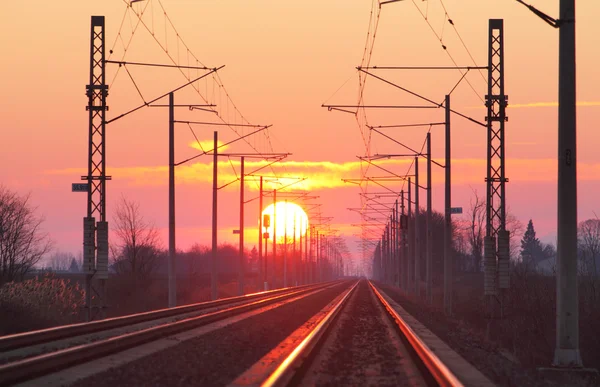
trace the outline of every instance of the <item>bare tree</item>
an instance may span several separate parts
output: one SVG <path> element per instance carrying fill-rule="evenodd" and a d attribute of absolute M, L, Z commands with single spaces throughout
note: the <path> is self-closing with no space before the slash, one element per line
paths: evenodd
<path fill-rule="evenodd" d="M 524 233 L 524 226 L 522 222 L 507 209 L 506 214 L 506 220 L 505 227 L 508 232 L 509 230 L 509 240 L 510 256 L 511 260 L 516 260 L 520 253 L 520 241 Z"/>
<path fill-rule="evenodd" d="M 52 254 L 48 262 L 49 267 L 53 270 L 58 271 L 62 271 L 70 269 L 71 264 L 75 257 L 72 253 L 60 251 L 58 251 Z"/>
<path fill-rule="evenodd" d="M 578 229 L 578 243 L 581 254 L 583 267 L 582 268 L 585 272 L 594 276 L 598 276 L 600 274 L 598 270 L 598 261 L 600 258 L 600 219 L 589 219 L 584 221 L 580 222 Z"/>
<path fill-rule="evenodd" d="M 159 234 L 157 229 L 149 222 L 144 218 L 140 211 L 139 204 L 129 200 L 122 196 L 121 199 L 117 205 L 113 219 L 113 230 L 117 238 L 118 242 L 111 244 L 111 251 L 113 267 L 118 274 L 130 274 L 137 278 L 145 278 L 155 270 L 159 262 L 160 250 Z"/>
<path fill-rule="evenodd" d="M 468 271 L 472 265 L 472 260 L 469 251 L 470 247 L 468 242 L 467 227 L 461 227 L 455 233 L 453 238 L 453 242 L 455 253 L 455 257 L 454 261 L 456 270 L 463 272 Z"/>
<path fill-rule="evenodd" d="M 466 226 L 467 238 L 473 259 L 474 269 L 477 273 L 480 269 L 483 256 L 483 247 L 485 231 L 486 203 L 478 195 L 476 190 L 473 190 L 474 197 L 470 198 L 470 208 L 467 213 L 468 217 L 468 222 Z"/>
<path fill-rule="evenodd" d="M 29 204 L 29 195 L 22 196 L 0 185 L 0 284 L 16 280 L 22 280 L 24 276 L 51 248 L 51 242 L 47 234 L 40 229 L 44 219 L 35 215 L 35 209 Z"/>

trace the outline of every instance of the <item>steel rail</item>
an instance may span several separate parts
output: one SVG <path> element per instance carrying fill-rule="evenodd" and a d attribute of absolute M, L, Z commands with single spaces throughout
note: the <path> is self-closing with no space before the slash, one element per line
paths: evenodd
<path fill-rule="evenodd" d="M 131 348 L 155 340 L 184 331 L 192 329 L 274 303 L 298 296 L 306 295 L 332 285 L 332 283 L 328 283 L 283 294 L 214 312 L 152 327 L 138 331 L 112 337 L 87 344 L 80 345 L 49 353 L 5 364 L 0 366 L 0 385 L 6 385 L 28 380 L 78 364 Z M 339 286 L 339 283 L 334 283 L 333 286 Z"/>
<path fill-rule="evenodd" d="M 438 384 L 443 387 L 462 387 L 463 385 L 459 380 L 448 368 L 417 335 L 412 329 L 392 307 L 384 298 L 370 280 L 369 285 L 390 316 L 395 322 L 402 335 L 405 337 L 421 361 Z"/>
<path fill-rule="evenodd" d="M 254 293 L 246 295 L 226 298 L 213 301 L 201 302 L 177 307 L 146 312 L 107 319 L 98 321 L 60 326 L 51 328 L 16 334 L 3 336 L 0 337 L 0 352 L 21 348 L 53 341 L 107 330 L 163 318 L 194 312 L 238 302 L 250 301 L 258 298 L 305 288 L 312 285 L 305 285 L 294 288 L 290 287 L 286 288 Z"/>
<path fill-rule="evenodd" d="M 261 387 L 275 387 L 288 385 L 293 378 L 297 375 L 302 368 L 302 366 L 307 364 L 306 361 L 318 346 L 323 343 L 323 339 L 325 334 L 346 303 L 350 296 L 361 281 L 357 281 L 325 316 L 296 347 L 286 358 L 267 378 L 261 385 Z"/>

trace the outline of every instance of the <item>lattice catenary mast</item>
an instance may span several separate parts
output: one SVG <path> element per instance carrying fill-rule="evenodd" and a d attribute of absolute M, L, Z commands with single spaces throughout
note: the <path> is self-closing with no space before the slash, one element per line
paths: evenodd
<path fill-rule="evenodd" d="M 507 97 L 504 92 L 504 50 L 503 19 L 489 19 L 488 77 L 488 92 L 486 96 L 488 140 L 487 159 L 486 196 L 487 203 L 486 210 L 486 235 L 484 241 L 484 291 L 486 296 L 497 296 L 500 289 L 505 289 L 509 287 L 509 233 L 506 229 L 506 205 L 505 184 L 508 180 L 505 175 L 505 123 L 507 119 L 505 112 L 507 104 Z"/>
<path fill-rule="evenodd" d="M 108 223 L 106 219 L 106 180 L 111 180 L 105 173 L 105 129 L 107 105 L 106 100 L 108 92 L 108 87 L 105 82 L 105 21 L 104 16 L 91 16 L 90 64 L 90 80 L 87 87 L 88 104 L 86 108 L 89 114 L 88 172 L 86 176 L 80 178 L 87 181 L 88 187 L 87 215 L 84 219 L 84 255 L 83 270 L 86 274 L 86 305 L 88 316 L 88 320 L 92 319 L 92 278 L 100 281 L 100 292 L 95 291 L 99 299 L 98 305 L 101 309 L 104 305 L 104 283 L 108 276 Z"/>

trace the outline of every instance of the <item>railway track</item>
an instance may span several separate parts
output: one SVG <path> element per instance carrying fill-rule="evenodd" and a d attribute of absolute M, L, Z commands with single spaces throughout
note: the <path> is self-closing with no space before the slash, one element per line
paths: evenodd
<path fill-rule="evenodd" d="M 275 303 L 292 302 L 330 287 L 341 285 L 337 282 L 282 289 L 242 296 L 126 316 L 88 323 L 76 324 L 9 336 L 0 337 L 0 385 L 10 385 L 14 383 L 21 382 L 111 354 L 115 353 L 180 332 L 199 327 Z"/>
<path fill-rule="evenodd" d="M 425 330 L 396 303 L 368 280 L 347 280 L 260 293 L 85 324 L 80 324 L 0 338 L 0 348 L 12 348 L 0 352 L 0 386 L 18 383 L 23 386 L 139 386 L 143 385 L 172 386 L 206 385 L 239 387 L 244 386 L 342 385 L 347 386 L 363 385 L 394 386 L 400 385 L 491 386 L 491 382 L 443 343 L 432 341 L 431 333 Z"/>
<path fill-rule="evenodd" d="M 248 386 L 274 387 L 279 386 L 312 385 L 375 385 L 379 386 L 420 385 L 463 386 L 462 382 L 415 333 L 371 282 L 362 280 L 347 290 L 326 307 L 320 314 L 313 317 L 310 329 L 299 329 L 230 384 L 231 387 Z"/>

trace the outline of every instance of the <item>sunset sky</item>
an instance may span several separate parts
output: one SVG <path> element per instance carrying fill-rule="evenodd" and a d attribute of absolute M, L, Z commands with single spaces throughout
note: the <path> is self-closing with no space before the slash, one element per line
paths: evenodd
<path fill-rule="evenodd" d="M 355 115 L 323 108 L 321 104 L 357 104 L 359 88 L 358 67 L 379 12 L 371 0 L 150 0 L 138 2 L 129 11 L 123 0 L 0 2 L 0 185 L 31 196 L 31 201 L 45 218 L 44 227 L 60 250 L 80 253 L 86 194 L 71 192 L 71 187 L 86 171 L 88 124 L 85 89 L 89 76 L 90 15 L 106 16 L 106 48 L 114 51 L 109 59 L 135 62 L 172 63 L 158 43 L 181 65 L 195 65 L 184 45 L 207 67 L 224 66 L 216 83 L 211 76 L 195 85 L 226 122 L 272 125 L 268 132 L 229 146 L 225 152 L 290 152 L 291 156 L 271 170 L 282 176 L 308 178 L 294 188 L 309 191 L 321 205 L 323 216 L 333 216 L 332 227 L 345 237 L 349 248 L 356 253 L 357 214 L 346 209 L 360 205 L 357 186 L 340 179 L 361 177 L 360 157 L 366 150 Z M 507 206 L 525 224 L 531 217 L 541 240 L 555 243 L 556 223 L 558 32 L 514 0 L 408 0 L 382 6 L 370 63 L 379 66 L 453 66 L 448 52 L 459 65 L 487 65 L 488 18 L 504 18 L 506 94 L 509 98 L 507 130 Z M 108 218 L 121 195 L 138 202 L 145 216 L 161 230 L 166 248 L 167 212 L 168 111 L 163 108 L 145 108 L 107 126 L 107 173 L 114 179 L 107 183 Z M 584 220 L 599 214 L 600 162 L 598 123 L 600 119 L 600 79 L 596 73 L 600 57 L 596 28 L 600 1 L 577 2 L 578 220 Z M 177 168 L 177 248 L 185 249 L 195 242 L 210 245 L 212 157 L 206 155 Z M 453 206 L 467 208 L 474 189 L 484 198 L 486 130 L 454 115 L 452 119 Z M 115 65 L 107 65 L 109 119 L 143 103 L 132 78 L 146 101 L 187 82 L 180 70 L 127 66 L 131 76 Z M 377 71 L 380 76 L 440 103 L 460 78 L 458 71 Z M 486 72 L 471 71 L 452 93 L 452 108 L 483 122 Z M 444 120 L 443 109 L 395 110 L 368 110 L 368 124 L 381 125 L 439 122 Z M 237 242 L 239 184 L 232 184 L 219 192 L 219 241 Z M 418 100 L 371 77 L 364 88 L 365 104 L 412 105 Z M 198 154 L 198 146 L 188 124 L 176 125 L 176 161 Z M 428 127 L 384 130 L 387 135 L 420 150 Z M 234 140 L 237 135 L 227 127 L 192 126 L 204 150 L 212 148 L 212 132 L 218 129 L 221 142 Z M 220 185 L 236 180 L 239 173 L 239 159 L 220 158 Z M 257 200 L 246 207 L 247 247 L 256 246 Z M 402 153 L 402 149 L 378 134 L 372 132 L 371 153 Z M 177 109 L 176 120 L 218 122 L 215 113 Z M 433 168 L 434 210 L 443 210 L 443 170 Z M 443 126 L 432 127 L 433 158 L 443 160 Z M 174 95 L 176 104 L 205 103 L 190 86 Z M 558 0 L 529 0 L 534 5 L 557 18 Z M 387 160 L 384 167 L 406 174 L 410 160 Z M 248 200 L 257 195 L 257 181 L 251 179 L 245 189 Z M 255 160 L 246 164 L 246 171 L 265 165 Z M 136 25 L 139 12 L 146 26 Z M 239 132 L 246 134 L 255 129 L 245 128 Z"/>

